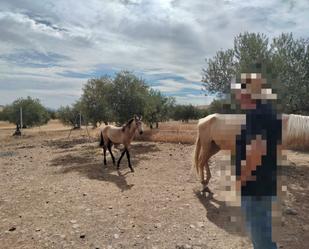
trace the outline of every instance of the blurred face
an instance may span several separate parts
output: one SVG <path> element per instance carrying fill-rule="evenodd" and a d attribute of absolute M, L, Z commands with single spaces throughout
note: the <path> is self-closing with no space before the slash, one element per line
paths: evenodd
<path fill-rule="evenodd" d="M 261 78 L 261 74 L 242 74 L 241 77 L 241 83 L 235 83 L 231 85 L 232 90 L 235 94 L 236 101 L 239 102 L 242 109 L 255 109 L 256 107 L 256 100 L 260 94 L 261 93 L 262 85 L 265 81 Z"/>

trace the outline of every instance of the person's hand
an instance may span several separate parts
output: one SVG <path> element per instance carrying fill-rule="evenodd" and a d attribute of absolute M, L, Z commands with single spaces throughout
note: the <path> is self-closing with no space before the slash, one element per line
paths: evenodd
<path fill-rule="evenodd" d="M 257 167 L 261 165 L 262 161 L 262 156 L 265 155 L 267 150 L 266 145 L 266 140 L 262 139 L 261 135 L 256 135 L 256 139 L 252 140 L 250 145 L 247 145 L 246 152 L 246 161 L 242 161 L 241 178 L 240 176 L 241 184 L 243 187 L 245 185 L 247 181 L 252 181 L 256 180 L 256 176 L 252 176 L 252 172 L 256 170 Z"/>

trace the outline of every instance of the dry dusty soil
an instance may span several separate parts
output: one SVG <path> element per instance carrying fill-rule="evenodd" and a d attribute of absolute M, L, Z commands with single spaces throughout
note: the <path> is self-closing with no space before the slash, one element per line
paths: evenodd
<path fill-rule="evenodd" d="M 179 248 L 203 248 L 207 249 L 216 248 L 230 249 L 253 248 L 246 235 L 236 229 L 237 224 L 230 221 L 231 208 L 215 196 L 211 198 L 201 196 L 196 190 L 200 187 L 195 177 L 190 173 L 193 149 L 193 145 L 141 142 L 133 143 L 131 151 L 132 162 L 136 173 L 129 173 L 126 158 L 122 161 L 120 173 L 116 171 L 108 154 L 108 166 L 103 168 L 101 151 L 97 143 L 77 136 L 67 139 L 63 136 L 29 135 L 18 138 L 1 136 L 0 157 L 0 248 L 99 248 L 103 249 L 120 248 Z M 309 204 L 308 189 L 309 155 L 304 153 L 288 151 L 288 165 L 284 165 L 283 174 L 287 176 L 288 193 L 285 201 L 283 219 L 279 227 L 280 232 L 279 241 L 280 248 L 309 249 Z M 220 152 L 211 162 L 213 177 L 209 185 L 215 193 L 219 191 L 219 159 L 224 156 Z M 120 152 L 115 147 L 114 152 L 117 159 Z"/>

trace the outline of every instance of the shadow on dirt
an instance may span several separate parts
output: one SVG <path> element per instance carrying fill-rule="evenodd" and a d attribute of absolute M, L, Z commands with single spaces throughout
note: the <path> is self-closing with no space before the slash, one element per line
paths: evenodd
<path fill-rule="evenodd" d="M 283 185 L 287 186 L 287 189 L 289 193 L 287 197 L 284 195 L 284 199 L 288 198 L 290 200 L 292 207 L 299 213 L 293 218 L 298 219 L 301 223 L 309 224 L 309 219 L 308 215 L 306 215 L 309 209 L 309 204 L 308 206 L 309 200 L 308 190 L 309 174 L 309 165 L 303 164 L 296 164 L 293 162 L 291 162 L 291 165 L 285 165 L 281 167 L 280 173 L 283 177 Z"/>
<path fill-rule="evenodd" d="M 295 214 L 287 213 L 285 205 L 281 207 L 282 214 L 287 223 L 285 227 L 294 225 L 294 223 L 298 225 L 300 224 L 304 226 L 309 223 L 309 219 L 307 215 L 309 208 L 307 204 L 309 200 L 307 185 L 309 178 L 309 165 L 297 164 L 292 162 L 291 165 L 285 165 L 281 167 L 279 174 L 285 176 L 284 184 L 287 184 L 289 195 L 283 197 L 284 200 L 288 200 L 289 206 L 288 210 L 292 209 Z M 227 206 L 225 202 L 217 200 L 210 194 L 206 196 L 197 191 L 194 193 L 207 212 L 207 219 L 230 234 L 235 234 L 241 236 L 246 236 L 244 229 L 244 220 L 240 218 L 241 211 L 240 208 Z M 236 221 L 231 221 L 231 216 L 237 217 Z M 281 242 L 289 248 L 288 243 L 292 242 Z M 301 225 L 299 229 L 298 233 L 301 233 Z M 290 229 L 296 229 L 295 227 Z"/>
<path fill-rule="evenodd" d="M 227 206 L 225 202 L 215 199 L 212 194 L 207 194 L 206 196 L 199 191 L 195 191 L 195 195 L 200 202 L 205 208 L 207 213 L 206 216 L 209 221 L 213 223 L 218 227 L 225 230 L 226 232 L 240 236 L 246 236 L 244 229 L 244 225 L 241 216 L 240 207 L 233 207 Z"/>
<path fill-rule="evenodd" d="M 306 229 L 309 223 L 309 218 L 308 214 L 309 210 L 309 197 L 308 192 L 309 170 L 309 165 L 306 163 L 298 163 L 290 162 L 290 165 L 282 166 L 281 175 L 284 176 L 283 180 L 283 184 L 287 186 L 287 193 L 284 194 L 283 199 L 285 200 L 283 208 L 283 216 L 285 220 L 284 224 L 284 229 L 287 231 L 294 231 L 295 235 L 305 234 Z M 303 246 L 309 244 L 309 236 L 294 236 L 299 239 L 291 241 L 283 240 L 282 244 L 284 248 L 304 248 Z"/>
<path fill-rule="evenodd" d="M 289 165 L 284 165 L 279 168 L 278 175 L 282 175 L 282 184 L 287 187 L 288 190 L 290 194 L 292 194 L 293 198 L 293 202 L 295 206 L 295 207 L 300 206 L 300 211 L 306 207 L 298 204 L 304 203 L 302 202 L 309 200 L 308 192 L 307 185 L 308 187 L 309 177 L 309 165 L 303 164 L 294 164 L 296 163 L 292 162 L 291 161 Z"/>
<path fill-rule="evenodd" d="M 131 173 L 127 165 L 127 161 L 126 157 L 123 158 L 120 165 L 120 169 L 121 170 L 117 171 L 116 166 L 112 164 L 112 160 L 108 154 L 107 160 L 107 164 L 105 167 L 103 164 L 103 155 L 95 153 L 97 149 L 90 145 L 90 147 L 85 151 L 80 150 L 75 153 L 62 155 L 55 158 L 51 161 L 51 166 L 60 166 L 59 173 L 79 172 L 81 174 L 91 179 L 110 182 L 114 183 L 121 191 L 129 190 L 133 185 L 127 183 L 126 178 L 127 174 Z M 146 143 L 148 144 L 134 144 L 130 150 L 132 166 L 136 170 L 141 162 L 151 159 L 146 155 L 149 153 L 160 151 L 156 145 Z M 113 152 L 117 162 L 121 152 L 114 149 Z M 124 174 L 123 171 L 127 171 Z"/>
<path fill-rule="evenodd" d="M 280 168 L 280 172 L 283 176 L 287 177 L 289 182 L 293 182 L 296 181 L 301 183 L 309 181 L 309 163 L 308 165 L 300 164 L 296 164 L 293 162 L 292 161 L 290 165 L 285 165 L 281 167 Z"/>
<path fill-rule="evenodd" d="M 49 140 L 44 142 L 44 145 L 54 148 L 59 149 L 63 149 L 72 148 L 77 145 L 81 144 L 85 144 L 91 142 L 98 142 L 97 139 L 93 138 L 83 137 L 82 138 L 64 139 Z"/>

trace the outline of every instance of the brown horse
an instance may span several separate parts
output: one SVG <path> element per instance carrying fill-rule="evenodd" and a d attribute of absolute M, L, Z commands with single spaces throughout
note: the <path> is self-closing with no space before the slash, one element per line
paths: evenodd
<path fill-rule="evenodd" d="M 106 165 L 106 150 L 108 149 L 112 158 L 114 165 L 115 163 L 115 159 L 112 153 L 112 149 L 111 149 L 113 144 L 124 144 L 124 149 L 117 163 L 117 170 L 119 170 L 121 160 L 125 153 L 126 153 L 128 161 L 128 165 L 131 171 L 134 172 L 134 170 L 132 167 L 130 159 L 129 147 L 131 143 L 134 138 L 136 132 L 138 129 L 139 134 L 143 134 L 143 129 L 141 120 L 138 116 L 134 115 L 135 116 L 126 123 L 126 124 L 121 127 L 118 127 L 110 125 L 105 126 L 100 132 L 100 145 L 103 149 L 104 159 L 104 165 Z"/>
<path fill-rule="evenodd" d="M 199 120 L 198 125 L 198 133 L 196 141 L 194 156 L 194 165 L 203 187 L 203 191 L 208 191 L 209 190 L 207 186 L 211 177 L 211 174 L 208 162 L 210 158 L 221 150 L 227 150 L 231 152 L 231 154 L 235 154 L 236 136 L 240 134 L 242 125 L 245 125 L 246 119 L 245 115 L 223 114 L 213 114 Z M 295 146 L 296 145 L 308 145 L 309 139 L 309 117 L 298 115 L 282 115 L 282 147 L 286 148 Z M 204 177 L 204 167 L 206 170 L 206 180 Z"/>

